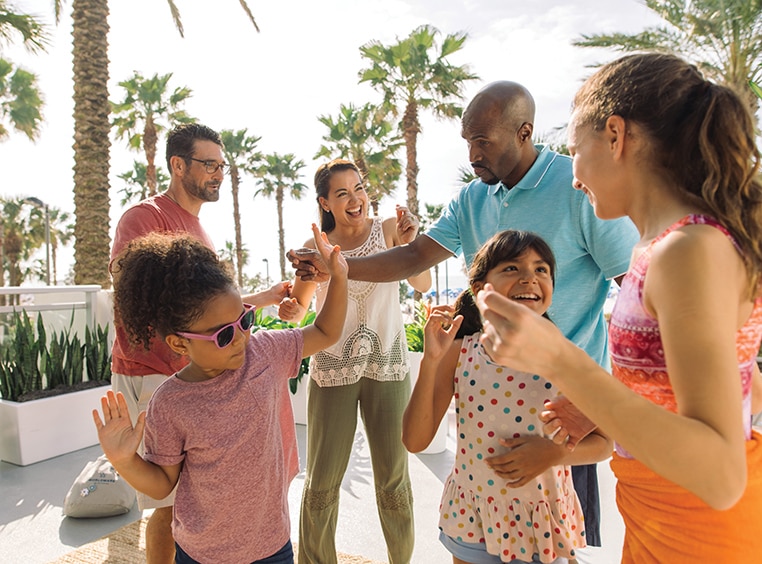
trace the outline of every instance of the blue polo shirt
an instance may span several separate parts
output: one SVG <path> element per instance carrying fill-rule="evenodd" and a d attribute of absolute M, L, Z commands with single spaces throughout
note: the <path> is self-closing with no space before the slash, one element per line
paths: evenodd
<path fill-rule="evenodd" d="M 477 179 L 463 187 L 450 203 L 439 219 L 425 234 L 454 254 L 463 256 L 469 268 L 476 252 L 494 234 L 509 228 L 535 232 L 547 241 L 554 253 L 557 263 L 553 300 L 548 315 L 568 338 L 588 353 L 600 365 L 608 368 L 607 330 L 603 308 L 610 286 L 610 279 L 625 273 L 629 264 L 632 248 L 639 238 L 636 228 L 628 218 L 603 221 L 596 217 L 586 195 L 572 187 L 572 158 L 553 152 L 547 146 L 537 145 L 540 154 L 526 175 L 510 190 L 501 183 L 490 186 Z"/>

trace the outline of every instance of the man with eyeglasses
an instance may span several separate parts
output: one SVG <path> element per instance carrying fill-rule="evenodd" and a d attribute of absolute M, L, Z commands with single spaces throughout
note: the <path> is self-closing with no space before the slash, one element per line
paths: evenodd
<path fill-rule="evenodd" d="M 201 124 L 183 124 L 170 131 L 167 141 L 166 157 L 170 175 L 170 184 L 166 191 L 137 203 L 124 212 L 117 225 L 111 255 L 111 264 L 132 240 L 152 232 L 186 232 L 196 237 L 211 249 L 215 250 L 212 240 L 201 225 L 198 217 L 202 204 L 219 200 L 219 191 L 228 165 L 224 162 L 222 140 L 217 132 Z M 149 350 L 131 344 L 128 335 L 115 319 L 115 340 L 112 352 L 112 386 L 115 392 L 120 390 L 127 400 L 132 421 L 136 421 L 138 414 L 146 409 L 153 391 L 165 380 L 187 364 L 186 358 L 177 355 L 160 339 L 154 339 Z M 155 508 L 146 526 L 146 560 L 148 564 L 168 564 L 174 562 L 175 546 L 171 528 L 174 494 L 162 500 L 155 500 L 138 492 L 139 509 Z M 290 283 L 282 282 L 260 293 L 245 297 L 244 301 L 259 307 L 277 304 L 289 294 Z"/>

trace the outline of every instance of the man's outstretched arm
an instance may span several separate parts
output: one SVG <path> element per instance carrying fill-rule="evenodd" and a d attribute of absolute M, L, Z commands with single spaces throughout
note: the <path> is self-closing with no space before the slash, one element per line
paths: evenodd
<path fill-rule="evenodd" d="M 421 235 L 412 242 L 406 245 L 397 246 L 391 249 L 365 257 L 347 259 L 350 279 L 377 282 L 386 282 L 403 280 L 426 270 L 452 256 L 451 252 L 426 235 Z M 316 251 L 304 248 L 290 251 L 286 254 L 296 270 L 296 275 L 304 281 L 315 281 L 320 282 L 328 279 L 326 268 Z"/>

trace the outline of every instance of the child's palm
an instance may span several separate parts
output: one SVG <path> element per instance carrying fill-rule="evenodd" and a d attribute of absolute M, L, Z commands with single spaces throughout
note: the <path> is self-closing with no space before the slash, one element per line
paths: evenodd
<path fill-rule="evenodd" d="M 126 402 L 122 393 L 115 394 L 110 390 L 101 401 L 103 414 L 102 421 L 97 410 L 93 410 L 93 417 L 98 434 L 99 441 L 105 454 L 112 462 L 131 457 L 137 450 L 142 439 L 145 425 L 145 411 L 140 414 L 134 427 L 132 424 Z"/>
<path fill-rule="evenodd" d="M 425 351 L 431 356 L 435 358 L 441 358 L 449 349 L 464 318 L 459 315 L 453 318 L 453 308 L 448 305 L 440 305 L 432 308 L 424 327 L 424 345 Z"/>
<path fill-rule="evenodd" d="M 348 270 L 348 266 L 346 260 L 340 251 L 340 249 L 337 245 L 333 245 L 329 242 L 326 234 L 321 232 L 314 223 L 312 227 L 314 239 L 316 247 L 328 270 L 331 276 L 346 276 Z"/>

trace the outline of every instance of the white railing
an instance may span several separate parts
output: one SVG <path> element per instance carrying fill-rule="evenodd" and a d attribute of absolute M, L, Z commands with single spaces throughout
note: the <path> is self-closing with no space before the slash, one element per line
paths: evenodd
<path fill-rule="evenodd" d="M 73 285 L 71 286 L 44 286 L 36 287 L 16 286 L 0 287 L 0 296 L 12 296 L 17 298 L 12 301 L 19 301 L 17 305 L 0 305 L 0 314 L 11 314 L 16 311 L 35 312 L 63 312 L 58 323 L 53 320 L 45 318 L 46 325 L 68 327 L 73 312 L 81 311 L 84 315 L 83 324 L 81 330 L 86 326 L 92 330 L 99 324 L 104 326 L 111 321 L 110 293 L 101 290 L 101 285 Z M 75 328 L 79 334 L 80 323 L 75 322 Z"/>

